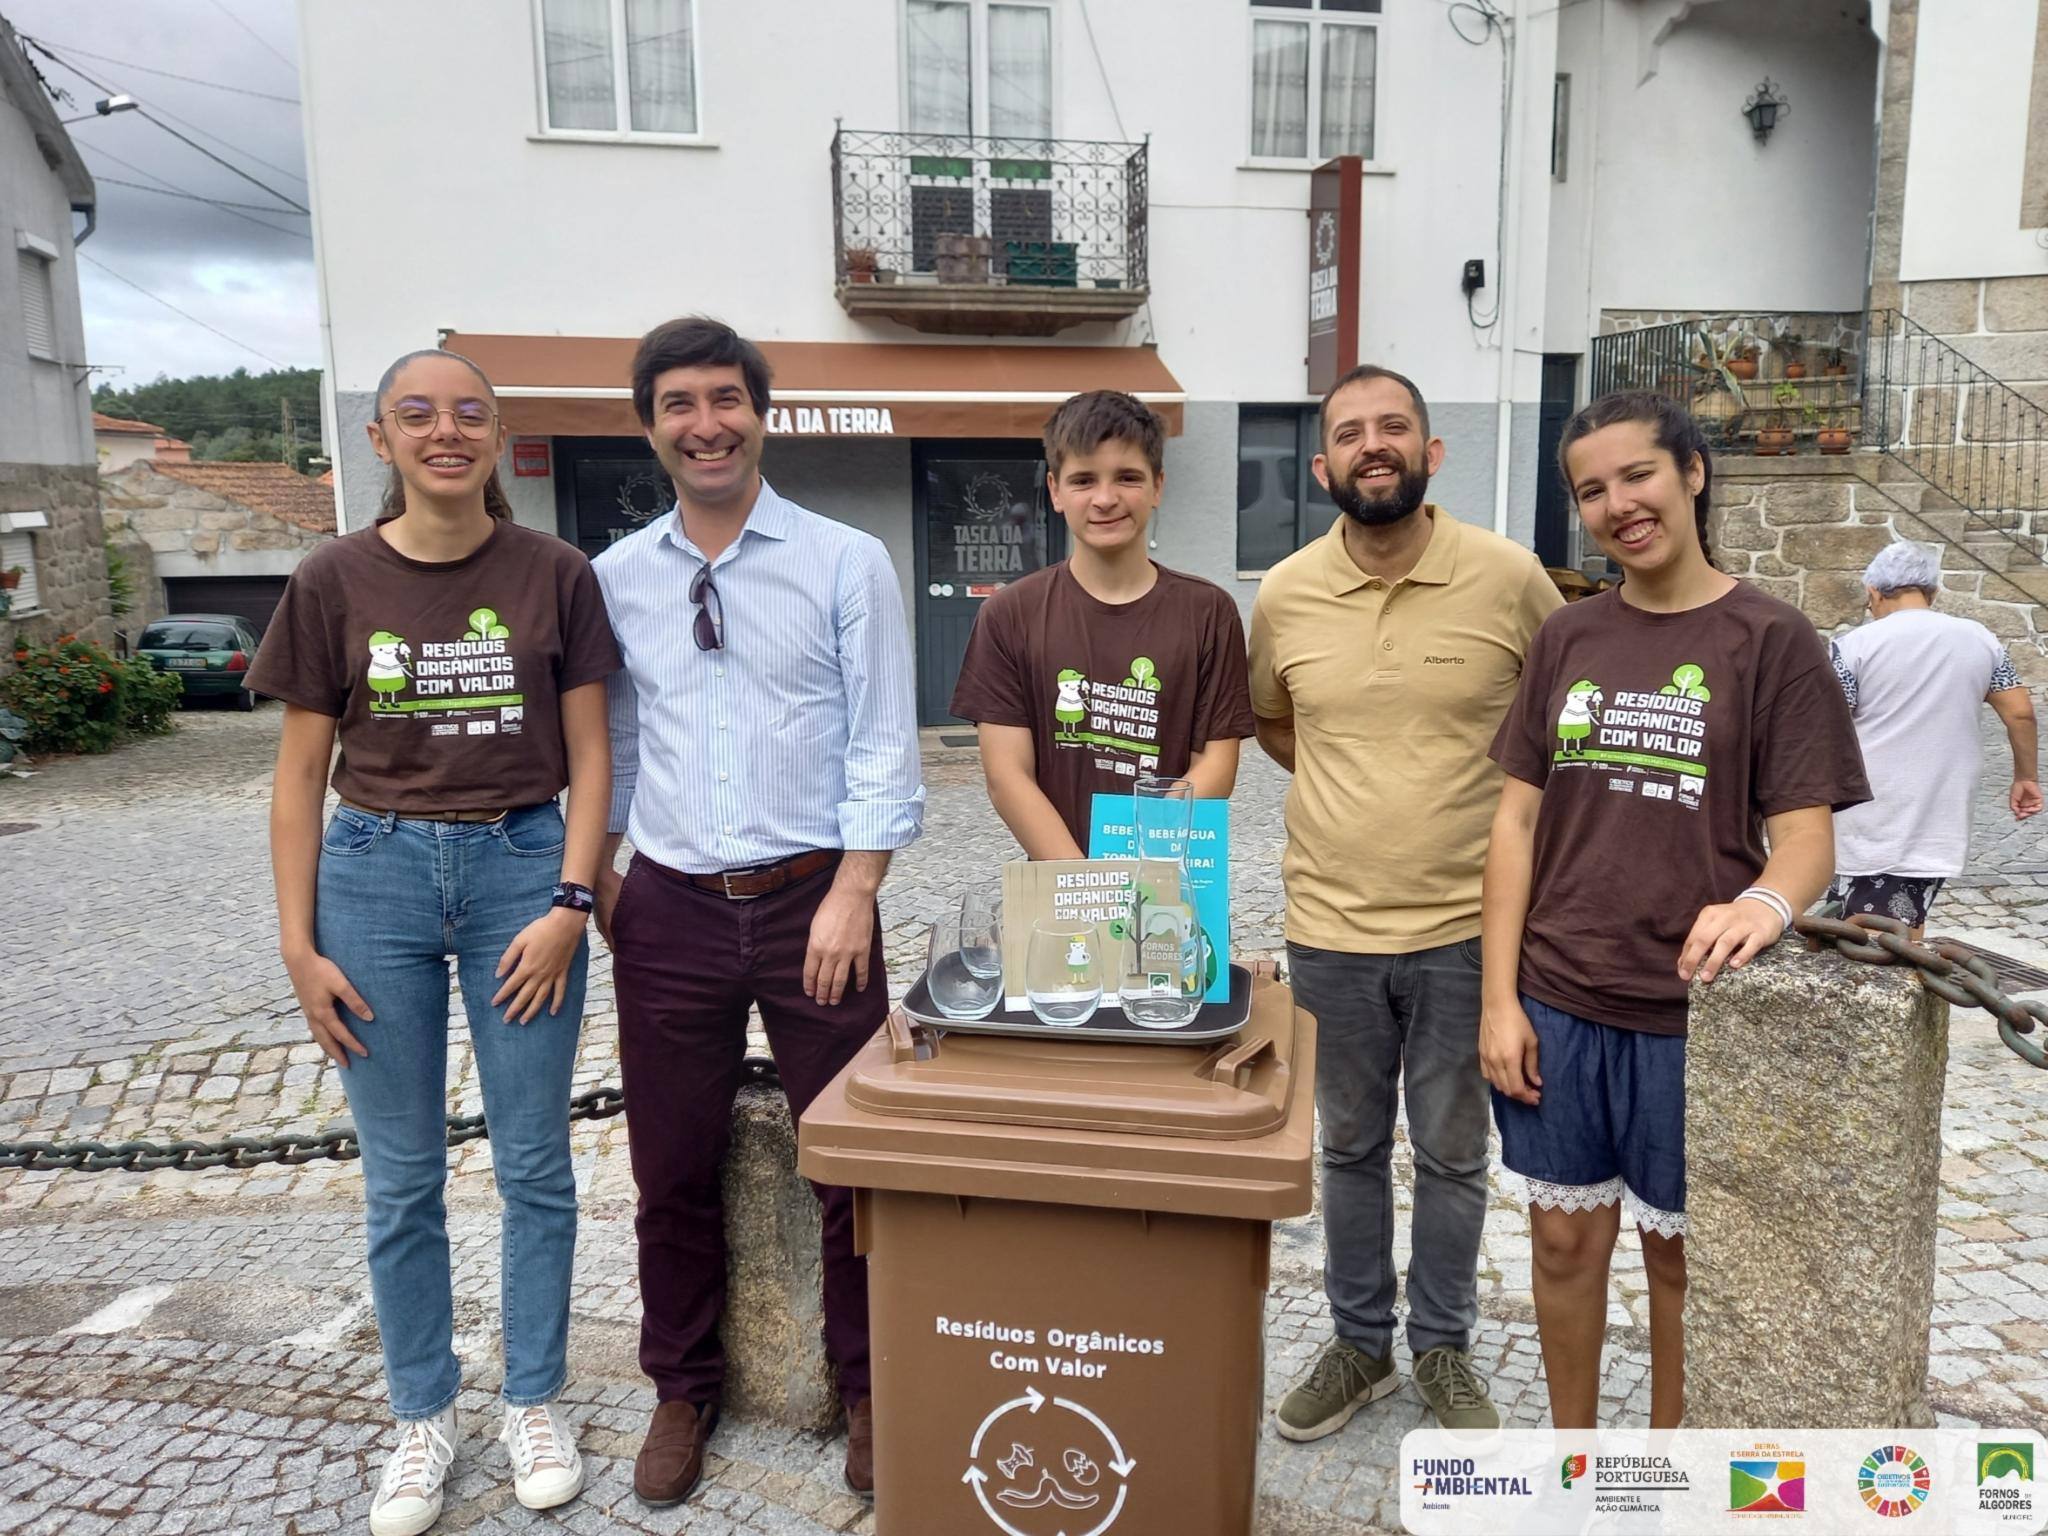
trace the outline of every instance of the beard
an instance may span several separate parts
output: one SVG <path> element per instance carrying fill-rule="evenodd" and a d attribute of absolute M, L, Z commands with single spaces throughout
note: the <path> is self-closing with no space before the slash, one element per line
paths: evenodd
<path fill-rule="evenodd" d="M 1360 489 L 1358 474 L 1373 464 L 1358 464 L 1349 480 L 1333 481 L 1329 489 L 1330 496 L 1342 512 L 1363 526 L 1374 527 L 1391 525 L 1410 516 L 1423 506 L 1430 477 L 1425 466 L 1398 464 L 1398 476 L 1389 491 L 1369 499 Z"/>

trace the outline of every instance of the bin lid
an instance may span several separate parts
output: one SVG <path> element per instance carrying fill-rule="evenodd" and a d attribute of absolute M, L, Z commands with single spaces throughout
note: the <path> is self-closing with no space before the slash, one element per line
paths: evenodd
<path fill-rule="evenodd" d="M 1274 1219 L 1309 1208 L 1315 1022 L 1295 1007 L 1289 989 L 1264 976 L 1254 983 L 1250 1017 L 1236 1038 L 1213 1046 L 1127 1045 L 1052 1036 L 1043 1039 L 951 1034 L 939 1039 L 898 1013 L 805 1112 L 800 1127 L 800 1166 L 807 1177 L 834 1184 Z"/>

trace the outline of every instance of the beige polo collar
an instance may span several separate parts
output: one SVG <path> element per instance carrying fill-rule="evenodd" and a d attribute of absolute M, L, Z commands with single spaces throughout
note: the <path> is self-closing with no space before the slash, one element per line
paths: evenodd
<path fill-rule="evenodd" d="M 1436 505 L 1425 503 L 1423 510 L 1431 518 L 1432 532 L 1422 557 L 1402 581 L 1434 585 L 1448 585 L 1454 577 L 1459 536 L 1459 522 Z M 1375 579 L 1361 571 L 1350 555 L 1343 536 L 1343 517 L 1341 513 L 1325 537 L 1328 569 L 1333 595 L 1343 595 L 1362 588 Z"/>

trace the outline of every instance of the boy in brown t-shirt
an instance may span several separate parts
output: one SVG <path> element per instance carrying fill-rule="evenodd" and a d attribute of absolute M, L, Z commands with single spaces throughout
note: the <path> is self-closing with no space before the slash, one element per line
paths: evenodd
<path fill-rule="evenodd" d="M 1085 857 L 1096 792 L 1129 793 L 1139 773 L 1189 778 L 1198 798 L 1227 798 L 1235 783 L 1241 739 L 1254 734 L 1242 624 L 1233 599 L 1215 584 L 1158 566 L 1147 556 L 1146 530 L 1163 493 L 1163 429 L 1156 415 L 1129 394 L 1104 390 L 1074 396 L 1054 412 L 1043 433 L 1049 494 L 1070 529 L 1070 558 L 1015 582 L 987 601 L 976 620 L 952 700 L 952 713 L 977 723 L 983 768 L 993 806 L 1030 859 Z"/>

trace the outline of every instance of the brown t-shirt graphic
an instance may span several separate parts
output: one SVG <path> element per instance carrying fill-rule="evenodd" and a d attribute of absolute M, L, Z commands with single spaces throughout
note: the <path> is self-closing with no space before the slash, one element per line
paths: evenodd
<path fill-rule="evenodd" d="M 556 797 L 568 783 L 559 709 L 560 694 L 605 677 L 621 665 L 595 577 L 583 553 L 557 538 L 499 520 L 480 547 L 464 560 L 431 564 L 405 558 L 374 527 L 344 536 L 310 554 L 295 571 L 263 640 L 249 683 L 252 690 L 336 718 L 341 749 L 332 782 L 339 796 L 363 807 L 407 813 L 530 806 Z"/>
<path fill-rule="evenodd" d="M 963 720 L 1032 729 L 1037 781 L 1083 851 L 1089 846 L 1096 792 L 1129 793 L 1140 772 L 1183 776 L 1194 752 L 1213 740 L 1240 739 L 1254 734 L 1242 623 L 1231 596 L 1212 583 L 1158 566 L 1154 588 L 1134 602 L 1112 606 L 1089 595 L 1062 562 L 1008 585 L 980 609 L 950 705 Z"/>
<path fill-rule="evenodd" d="M 1740 583 L 1716 602 L 1680 613 L 1650 613 L 1606 592 L 1554 613 L 1535 636 L 1515 703 L 1501 725 L 1491 754 L 1508 774 L 1544 789 L 1535 836 L 1532 894 L 1522 945 L 1519 984 L 1524 992 L 1585 1019 L 1658 1034 L 1683 1035 L 1687 1021 L 1687 985 L 1675 972 L 1680 949 L 1701 908 L 1734 899 L 1764 868 L 1763 817 L 1818 805 L 1838 810 L 1871 798 L 1851 718 L 1821 640 L 1803 613 Z"/>

